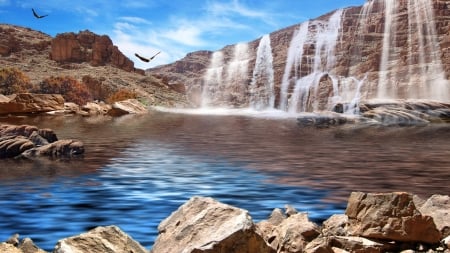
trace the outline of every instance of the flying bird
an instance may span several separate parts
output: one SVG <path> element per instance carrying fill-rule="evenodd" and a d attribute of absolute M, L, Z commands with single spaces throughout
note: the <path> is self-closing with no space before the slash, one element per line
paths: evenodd
<path fill-rule="evenodd" d="M 147 58 L 143 57 L 139 55 L 136 53 L 135 54 L 136 57 L 145 62 L 149 62 L 155 58 L 160 52 L 161 54 L 161 51 L 159 51 L 159 52 L 152 56 L 153 57 Z"/>
<path fill-rule="evenodd" d="M 46 15 L 42 15 L 42 16 L 36 13 L 36 11 L 32 8 L 33 15 L 37 18 L 39 18 L 37 19 L 43 18 L 47 16 L 48 16 L 48 14 Z"/>

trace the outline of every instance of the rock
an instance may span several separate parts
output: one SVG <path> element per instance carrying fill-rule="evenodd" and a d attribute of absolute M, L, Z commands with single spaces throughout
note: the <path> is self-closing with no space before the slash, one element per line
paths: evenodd
<path fill-rule="evenodd" d="M 113 45 L 112 41 L 107 35 L 98 35 L 86 30 L 78 33 L 79 34 L 69 33 L 58 34 L 51 42 L 51 59 L 60 62 L 76 62 L 74 63 L 88 62 L 94 66 L 102 66 L 108 64 L 129 72 L 135 71 L 134 63 L 119 51 L 118 47 Z"/>
<path fill-rule="evenodd" d="M 19 244 L 19 233 L 18 235 L 17 233 L 13 235 L 5 241 L 5 242 L 13 245 L 17 247 Z"/>
<path fill-rule="evenodd" d="M 377 242 L 361 237 L 349 237 L 337 236 L 332 238 L 331 245 L 336 248 L 342 249 L 349 252 L 360 253 L 376 253 L 389 252 L 391 247 L 387 244 Z"/>
<path fill-rule="evenodd" d="M 58 241 L 54 249 L 53 253 L 129 253 L 131 252 L 136 253 L 148 253 L 139 243 L 135 241 L 116 226 L 108 226 L 106 227 L 98 227 L 80 235 L 67 238 Z"/>
<path fill-rule="evenodd" d="M 318 237 L 306 245 L 304 251 L 306 253 L 333 253 L 337 251 L 332 250 L 334 249 L 330 246 L 330 242 L 329 238 L 325 237 Z"/>
<path fill-rule="evenodd" d="M 11 244 L 7 243 L 0 243 L 0 252 L 5 253 L 23 253 L 23 252 Z"/>
<path fill-rule="evenodd" d="M 16 157 L 23 153 L 24 152 L 33 148 L 34 148 L 34 146 L 33 142 L 22 136 L 18 136 L 16 137 L 12 137 L 9 139 L 4 138 L 0 139 L 0 158 L 9 158 Z"/>
<path fill-rule="evenodd" d="M 414 204 L 412 195 L 407 193 L 383 193 L 378 194 L 357 192 L 353 192 L 350 196 L 345 214 L 349 217 L 349 234 L 355 236 L 360 236 L 368 238 L 386 240 L 391 240 L 403 242 L 420 242 L 433 244 L 438 243 L 441 238 L 441 234 L 437 229 L 432 217 L 421 214 Z"/>
<path fill-rule="evenodd" d="M 119 116 L 127 114 L 141 114 L 148 113 L 148 111 L 147 107 L 142 104 L 142 103 L 135 99 L 128 99 L 126 100 L 120 101 L 113 103 L 112 108 L 108 113 L 108 115 L 115 116 Z"/>
<path fill-rule="evenodd" d="M 302 127 L 309 127 L 326 128 L 332 126 L 337 126 L 342 125 L 347 123 L 347 119 L 339 115 L 320 115 L 312 114 L 310 115 L 302 115 L 301 117 L 297 118 L 297 124 Z"/>
<path fill-rule="evenodd" d="M 424 215 L 432 217 L 437 228 L 442 234 L 443 237 L 450 236 L 450 196 L 446 195 L 432 195 L 424 204 L 419 207 L 419 211 Z"/>
<path fill-rule="evenodd" d="M 53 111 L 60 110 L 64 109 L 64 99 L 61 95 L 57 94 L 38 94 L 24 93 L 20 93 L 9 96 L 9 101 L 5 102 L 0 102 L 0 114 L 9 114 L 32 113 L 40 113 Z"/>
<path fill-rule="evenodd" d="M 39 135 L 37 131 L 35 131 L 29 136 L 29 140 L 36 146 L 43 146 L 49 144 L 49 143 L 46 139 Z"/>
<path fill-rule="evenodd" d="M 65 140 L 61 140 L 42 146 L 29 149 L 22 153 L 23 156 L 29 158 L 42 156 L 53 157 L 69 157 L 81 155 L 84 153 L 84 145 L 81 141 L 66 139 Z"/>
<path fill-rule="evenodd" d="M 323 222 L 322 229 L 322 235 L 325 236 L 346 236 L 348 235 L 347 228 L 349 224 L 348 217 L 344 214 L 334 214 L 329 218 L 325 221 Z"/>
<path fill-rule="evenodd" d="M 111 105 L 106 104 L 102 102 L 88 102 L 87 104 L 81 107 L 81 110 L 88 113 L 88 115 L 104 115 L 108 113 L 112 108 Z"/>
<path fill-rule="evenodd" d="M 285 219 L 278 225 L 271 224 L 270 222 L 264 221 L 258 223 L 258 226 L 262 232 L 265 240 L 270 243 L 271 247 L 279 252 L 302 252 L 308 243 L 317 237 L 320 233 L 318 226 L 310 221 L 306 213 L 296 213 L 298 214 L 293 214 Z"/>
<path fill-rule="evenodd" d="M 258 232 L 252 220 L 247 211 L 221 203 L 211 198 L 201 197 L 194 197 L 173 212 L 169 217 L 162 221 L 158 227 L 159 234 L 151 251 L 153 253 L 166 253 L 180 252 L 187 253 L 194 252 L 198 253 L 203 252 L 216 252 L 239 253 L 237 252 L 255 253 L 276 252 L 269 247 Z"/>
<path fill-rule="evenodd" d="M 21 242 L 18 248 L 24 253 L 45 253 L 47 252 L 37 247 L 34 243 L 30 238 L 24 238 Z"/>

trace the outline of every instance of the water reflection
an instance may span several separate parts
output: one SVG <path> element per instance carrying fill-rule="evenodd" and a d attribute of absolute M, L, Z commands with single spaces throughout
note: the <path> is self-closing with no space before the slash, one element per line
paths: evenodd
<path fill-rule="evenodd" d="M 82 159 L 52 161 L 41 159 L 33 161 L 19 160 L 0 160 L 0 241 L 15 233 L 31 237 L 40 246 L 50 251 L 58 239 L 80 233 L 94 226 L 116 224 L 145 246 L 150 247 L 156 235 L 158 223 L 193 195 L 211 196 L 219 200 L 248 210 L 255 220 L 265 219 L 273 208 L 283 208 L 285 204 L 291 204 L 301 211 L 307 211 L 312 219 L 319 221 L 344 210 L 347 197 L 351 191 L 409 191 L 426 197 L 434 193 L 448 194 L 450 175 L 450 126 L 436 125 L 425 127 L 393 128 L 348 126 L 327 129 L 299 128 L 294 118 L 251 117 L 222 115 L 215 116 L 172 114 L 154 111 L 146 115 L 116 118 L 101 117 L 95 118 L 63 117 L 48 116 L 43 117 L 4 118 L 0 121 L 18 124 L 30 124 L 54 129 L 60 139 L 75 138 L 85 142 L 86 154 Z"/>

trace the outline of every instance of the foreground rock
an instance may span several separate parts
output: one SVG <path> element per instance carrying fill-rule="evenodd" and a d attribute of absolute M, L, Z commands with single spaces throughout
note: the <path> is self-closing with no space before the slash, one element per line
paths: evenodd
<path fill-rule="evenodd" d="M 70 157 L 83 154 L 84 152 L 84 145 L 81 141 L 73 140 L 59 140 L 53 130 L 49 129 L 40 129 L 35 126 L 25 125 L 18 125 L 0 124 L 0 158 L 26 157 L 29 158 L 43 156 L 55 158 L 56 157 Z"/>
<path fill-rule="evenodd" d="M 56 253 L 107 253 L 111 252 L 118 253 L 148 253 L 141 245 L 126 234 L 119 228 L 115 226 L 108 226 L 106 227 L 98 227 L 86 233 L 60 240 L 57 244 L 53 252 Z"/>
<path fill-rule="evenodd" d="M 193 252 L 198 253 L 202 252 L 255 253 L 275 252 L 264 240 L 258 231 L 247 211 L 218 202 L 212 198 L 194 197 L 158 225 L 159 235 L 152 249 L 151 253 L 168 253 L 181 252 L 186 253 Z"/>
<path fill-rule="evenodd" d="M 4 95 L 0 102 L 0 114 L 11 114 L 34 113 L 40 113 L 60 110 L 64 110 L 64 99 L 61 95 L 57 94 L 38 94 L 24 93 L 20 93 L 9 96 L 6 100 Z"/>

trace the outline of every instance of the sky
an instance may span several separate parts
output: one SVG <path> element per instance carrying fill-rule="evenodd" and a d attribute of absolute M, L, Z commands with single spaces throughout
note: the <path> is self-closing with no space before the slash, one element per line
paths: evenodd
<path fill-rule="evenodd" d="M 135 62 L 135 67 L 145 69 L 173 62 L 182 58 L 188 53 L 200 50 L 219 50 L 225 46 L 254 40 L 274 31 L 317 17 L 337 9 L 364 4 L 365 0 L 225 0 L 91 0 L 70 1 L 56 0 L 0 0 L 0 23 L 12 24 L 26 27 L 43 32 L 53 37 L 60 33 L 88 30 L 100 35 L 108 35 L 123 54 Z M 146 57 L 150 57 L 160 51 L 162 52 L 149 63 L 144 63 L 135 57 L 134 52 Z M 49 15 L 44 18 L 36 19 L 32 14 L 31 7 L 40 15 Z"/>

